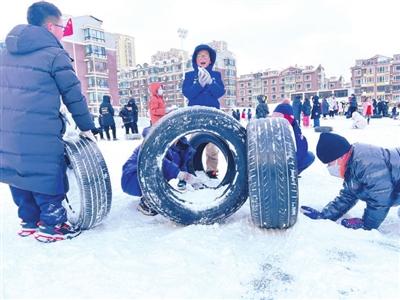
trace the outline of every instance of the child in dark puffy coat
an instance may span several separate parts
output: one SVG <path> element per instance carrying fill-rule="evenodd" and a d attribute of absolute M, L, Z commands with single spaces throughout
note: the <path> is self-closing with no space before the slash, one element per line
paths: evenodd
<path fill-rule="evenodd" d="M 314 162 L 315 158 L 314 154 L 310 151 L 308 151 L 308 143 L 306 139 L 302 134 L 301 130 L 296 121 L 293 114 L 293 109 L 288 100 L 279 104 L 275 109 L 272 115 L 274 117 L 282 117 L 289 121 L 293 129 L 296 143 L 296 153 L 298 173 L 299 174 L 307 168 Z"/>
<path fill-rule="evenodd" d="M 312 219 L 329 219 L 335 221 L 342 217 L 345 214 L 356 204 L 359 199 L 366 202 L 366 207 L 362 218 L 356 218 L 342 219 L 341 224 L 347 228 L 358 229 L 362 228 L 368 230 L 378 228 L 386 217 L 391 207 L 396 206 L 400 204 L 400 148 L 390 149 L 386 149 L 381 147 L 359 143 L 351 144 L 343 137 L 337 134 L 329 133 L 322 133 L 317 144 L 317 156 L 327 167 L 330 175 L 344 179 L 343 187 L 338 196 L 320 211 L 307 206 L 302 206 L 303 213 Z"/>

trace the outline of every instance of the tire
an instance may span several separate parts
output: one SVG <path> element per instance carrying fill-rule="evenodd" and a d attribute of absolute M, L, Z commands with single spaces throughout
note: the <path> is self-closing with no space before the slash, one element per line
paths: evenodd
<path fill-rule="evenodd" d="M 189 170 L 192 174 L 196 171 L 204 171 L 204 167 L 202 162 L 202 158 L 205 148 L 208 143 L 212 143 L 220 149 L 224 156 L 227 163 L 227 169 L 226 173 L 224 177 L 221 181 L 217 188 L 221 186 L 225 185 L 231 182 L 236 173 L 235 170 L 234 159 L 228 144 L 224 140 L 213 134 L 200 133 L 192 136 L 189 142 L 190 144 L 196 151 L 190 164 L 189 165 Z"/>
<path fill-rule="evenodd" d="M 327 132 L 331 132 L 333 129 L 333 127 L 329 126 L 317 126 L 319 127 L 315 127 L 314 130 L 316 132 L 322 132 L 320 133 Z"/>
<path fill-rule="evenodd" d="M 111 208 L 112 196 L 112 191 L 109 173 L 104 159 L 96 143 L 86 138 L 81 137 L 79 138 L 65 138 L 65 143 L 67 166 L 67 175 L 70 188 L 64 205 L 67 211 L 68 221 L 75 226 L 84 229 L 89 229 L 100 224 L 109 213 Z"/>
<path fill-rule="evenodd" d="M 196 224 L 211 224 L 222 220 L 230 216 L 241 207 L 248 197 L 247 172 L 246 149 L 246 133 L 244 128 L 230 116 L 219 110 L 207 107 L 195 106 L 174 111 L 163 118 L 148 134 L 143 142 L 138 164 L 139 182 L 143 193 L 152 207 L 162 215 L 177 223 L 185 225 Z M 214 199 L 200 203 L 185 199 L 184 195 L 173 189 L 166 180 L 159 180 L 163 178 L 162 167 L 162 159 L 172 143 L 182 136 L 199 132 L 206 133 L 223 141 L 228 147 L 236 175 L 225 185 L 218 189 L 223 193 Z"/>
<path fill-rule="evenodd" d="M 292 135 L 292 130 L 288 121 L 282 118 L 268 118 L 264 119 L 251 120 L 247 127 L 248 178 L 250 206 L 252 221 L 258 226 L 262 228 L 273 229 L 279 228 L 280 229 L 287 228 L 294 225 L 297 219 L 298 209 L 298 180 L 296 156 L 295 144 Z"/>

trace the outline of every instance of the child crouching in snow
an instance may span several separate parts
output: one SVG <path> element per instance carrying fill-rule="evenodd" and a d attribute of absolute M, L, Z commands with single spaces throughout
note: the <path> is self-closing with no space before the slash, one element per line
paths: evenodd
<path fill-rule="evenodd" d="M 310 151 L 308 151 L 308 143 L 306 139 L 302 134 L 301 130 L 294 117 L 293 112 L 293 107 L 289 104 L 289 100 L 285 100 L 277 106 L 273 112 L 272 117 L 282 117 L 289 121 L 293 129 L 296 143 L 296 152 L 298 175 L 307 168 L 314 162 L 315 158 L 314 154 Z"/>
<path fill-rule="evenodd" d="M 317 144 L 317 156 L 323 163 L 327 165 L 328 170 L 331 175 L 344 179 L 343 187 L 338 196 L 324 207 L 321 212 L 306 206 L 302 206 L 303 213 L 312 219 L 329 219 L 335 221 L 342 217 L 346 213 L 356 204 L 359 199 L 366 202 L 367 205 L 362 218 L 356 218 L 344 219 L 340 222 L 344 227 L 355 229 L 362 228 L 368 230 L 375 229 L 379 227 L 386 217 L 391 207 L 396 206 L 400 204 L 400 148 L 391 149 L 387 149 L 371 145 L 356 143 L 352 145 L 343 137 L 339 135 L 331 133 L 322 133 Z"/>
<path fill-rule="evenodd" d="M 357 112 L 353 112 L 352 117 L 353 122 L 352 127 L 354 129 L 364 129 L 367 125 L 367 121 L 361 114 Z"/>
<path fill-rule="evenodd" d="M 174 178 L 179 179 L 178 185 L 178 189 L 186 189 L 186 183 L 188 183 L 195 189 L 202 188 L 202 183 L 198 178 L 188 172 L 188 164 L 191 160 L 195 152 L 185 137 L 182 137 L 169 148 L 164 158 L 162 167 L 164 178 L 168 181 Z M 153 216 L 159 213 L 150 207 L 148 201 L 142 196 L 142 192 L 139 184 L 138 171 L 138 162 L 141 149 L 141 145 L 139 145 L 132 154 L 125 164 L 123 165 L 121 182 L 122 190 L 129 195 L 141 197 L 138 209 L 142 214 Z M 153 127 L 166 113 L 165 104 L 162 96 L 163 92 L 162 87 L 159 83 L 154 83 L 150 85 L 152 96 L 150 103 L 150 115 Z M 142 135 L 145 137 L 152 127 L 146 127 L 143 131 Z"/>

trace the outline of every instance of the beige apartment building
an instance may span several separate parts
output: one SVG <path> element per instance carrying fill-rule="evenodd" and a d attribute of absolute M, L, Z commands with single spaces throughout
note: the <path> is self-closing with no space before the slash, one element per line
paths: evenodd
<path fill-rule="evenodd" d="M 400 54 L 396 54 L 392 57 L 388 57 L 380 55 L 375 55 L 374 57 L 367 59 L 360 59 L 356 60 L 355 66 L 351 67 L 351 71 L 352 75 L 351 79 L 355 94 L 359 97 L 362 95 L 364 96 L 368 96 L 374 99 L 385 99 L 389 101 L 396 102 L 400 102 Z"/>
<path fill-rule="evenodd" d="M 316 91 L 326 88 L 327 84 L 324 69 L 320 64 L 318 67 L 309 66 L 305 67 L 292 66 L 280 71 L 267 69 L 267 70 L 260 72 L 242 75 L 237 79 L 237 106 L 246 107 L 255 107 L 258 103 L 256 99 L 258 95 L 265 95 L 267 102 L 274 103 L 281 101 L 287 98 L 291 99 L 293 95 L 300 94 L 314 95 Z M 330 84 L 341 85 L 332 79 Z M 343 80 L 340 77 L 337 81 Z"/>
<path fill-rule="evenodd" d="M 136 67 L 135 41 L 133 37 L 126 35 L 115 33 L 113 34 L 115 41 L 116 54 L 117 62 L 117 68 L 118 70 L 122 69 L 126 69 Z"/>

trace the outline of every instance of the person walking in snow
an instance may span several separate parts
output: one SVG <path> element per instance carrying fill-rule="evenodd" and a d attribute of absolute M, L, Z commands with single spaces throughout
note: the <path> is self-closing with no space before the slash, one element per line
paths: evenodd
<path fill-rule="evenodd" d="M 351 144 L 342 136 L 332 133 L 322 133 L 319 138 L 316 149 L 318 158 L 327 166 L 329 173 L 333 176 L 338 177 L 344 180 L 342 189 L 337 197 L 320 211 L 307 206 L 301 206 L 303 214 L 313 219 L 329 219 L 335 221 L 339 219 L 345 214 L 360 200 L 366 202 L 366 208 L 362 218 L 346 218 L 341 220 L 341 224 L 348 228 L 369 230 L 378 228 L 386 217 L 391 207 L 396 206 L 400 204 L 400 148 L 388 149 L 376 146 L 358 143 Z"/>
<path fill-rule="evenodd" d="M 301 115 L 302 109 L 301 96 L 296 96 L 294 100 L 293 101 L 292 105 L 294 116 L 295 119 L 299 126 L 301 126 Z"/>
<path fill-rule="evenodd" d="M 321 105 L 319 101 L 319 97 L 316 95 L 314 95 L 312 99 L 313 99 L 313 105 L 311 113 L 311 119 L 313 119 L 313 122 L 314 128 L 320 126 L 321 107 Z"/>
<path fill-rule="evenodd" d="M 364 101 L 363 104 L 363 114 L 364 116 L 367 120 L 367 124 L 369 124 L 371 116 L 372 116 L 373 112 L 373 107 L 371 102 L 368 96 Z"/>
<path fill-rule="evenodd" d="M 197 105 L 218 108 L 219 110 L 220 106 L 219 100 L 225 93 L 225 89 L 220 72 L 212 70 L 216 60 L 216 51 L 209 46 L 203 44 L 196 47 L 192 56 L 192 61 L 193 71 L 188 72 L 186 73 L 182 88 L 183 95 L 188 99 L 188 106 L 193 106 Z M 216 179 L 218 172 L 218 149 L 214 144 L 210 143 L 206 147 L 206 174 L 211 178 Z"/>
<path fill-rule="evenodd" d="M 263 95 L 258 95 L 257 98 L 258 104 L 256 108 L 256 118 L 258 119 L 267 117 L 268 113 L 269 115 L 269 111 L 268 104 L 266 103 L 265 96 Z"/>
<path fill-rule="evenodd" d="M 109 130 L 111 129 L 113 137 L 113 140 L 117 140 L 116 133 L 116 127 L 114 117 L 114 109 L 111 104 L 111 99 L 109 95 L 103 95 L 103 100 L 100 106 L 99 111 L 102 117 L 102 125 L 106 135 L 108 141 L 109 139 L 110 141 L 110 134 Z"/>
<path fill-rule="evenodd" d="M 124 105 L 119 114 L 119 115 L 122 119 L 125 128 L 125 132 L 127 139 L 129 135 L 129 131 L 131 131 L 132 135 L 134 133 L 133 124 L 134 115 L 131 107 L 127 105 Z"/>
<path fill-rule="evenodd" d="M 311 104 L 309 98 L 306 97 L 302 106 L 302 110 L 303 116 L 302 121 L 303 119 L 303 126 L 305 127 L 309 127 L 310 118 L 311 112 Z"/>
<path fill-rule="evenodd" d="M 149 110 L 151 122 L 152 125 L 156 124 L 166 113 L 166 107 L 163 96 L 164 90 L 160 82 L 154 82 L 149 85 L 150 97 L 149 106 Z"/>
<path fill-rule="evenodd" d="M 80 234 L 80 229 L 72 226 L 67 221 L 67 213 L 62 204 L 68 190 L 68 181 L 66 175 L 67 163 L 64 156 L 64 143 L 62 138 L 65 132 L 65 124 L 60 111 L 60 97 L 78 127 L 86 137 L 94 139 L 93 134 L 98 132 L 92 119 L 78 78 L 71 64 L 71 59 L 60 42 L 64 34 L 63 30 L 62 13 L 55 5 L 44 1 L 33 3 L 29 8 L 27 14 L 28 25 L 16 25 L 6 37 L 6 48 L 0 51 L 0 133 L 0 181 L 9 185 L 13 199 L 18 207 L 18 215 L 22 222 L 18 234 L 23 237 L 33 235 L 39 242 L 53 242 L 73 238 Z"/>
<path fill-rule="evenodd" d="M 130 106 L 133 115 L 132 128 L 133 133 L 136 134 L 139 132 L 138 129 L 138 124 L 137 126 L 138 121 L 138 117 L 139 113 L 138 112 L 138 108 L 135 102 L 135 100 L 134 98 L 130 98 L 127 104 L 128 109 Z"/>

